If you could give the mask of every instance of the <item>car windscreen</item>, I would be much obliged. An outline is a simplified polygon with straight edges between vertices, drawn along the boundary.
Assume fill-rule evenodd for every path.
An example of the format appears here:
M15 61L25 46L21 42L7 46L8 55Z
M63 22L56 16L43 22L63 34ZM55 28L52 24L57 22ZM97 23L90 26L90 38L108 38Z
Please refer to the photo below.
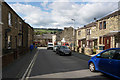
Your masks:
M69 46L69 44L65 44L65 46Z
M48 46L53 46L53 44L48 44Z
M66 46L62 46L59 48L64 49L70 49Z

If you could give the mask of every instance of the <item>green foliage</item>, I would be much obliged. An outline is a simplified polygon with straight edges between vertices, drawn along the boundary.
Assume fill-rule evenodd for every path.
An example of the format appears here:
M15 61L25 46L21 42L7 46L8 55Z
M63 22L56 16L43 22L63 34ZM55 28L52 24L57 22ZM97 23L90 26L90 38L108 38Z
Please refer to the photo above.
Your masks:
M34 34L39 35L51 33L49 34L55 34L59 31L61 31L61 29L45 29L35 28L34 30Z

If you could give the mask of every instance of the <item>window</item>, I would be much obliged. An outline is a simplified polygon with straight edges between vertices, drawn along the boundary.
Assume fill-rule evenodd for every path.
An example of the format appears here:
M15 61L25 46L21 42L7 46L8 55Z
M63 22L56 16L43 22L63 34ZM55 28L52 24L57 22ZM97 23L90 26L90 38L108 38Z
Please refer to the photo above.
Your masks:
M101 30L102 29L106 29L106 21L102 21L104 22L100 22L99 25L99 29Z
M106 21L104 21L103 24L103 29L106 29Z
M12 45L12 36L8 36L8 41L7 39L8 43L8 49L11 49Z
M19 30L22 31L22 22L19 22L20 25Z
M113 59L120 60L120 49L116 50L116 52Z
M101 55L101 58L112 59L113 59L113 58L115 54L116 50L110 50L105 52L104 51Z
M12 15L9 11L8 16L8 25L11 26L12 24Z
M103 37L103 44L105 44L105 37Z
M16 16L15 21L15 28L17 28L18 24L17 26L18 20Z
M19 46L23 45L22 44L21 39L19 39Z
M0 3L0 23L2 19L2 8Z
M91 29L87 29L87 35L90 35L91 33Z
M81 35L81 31L78 31L78 35Z
M100 31L102 28L102 22L100 22L99 27Z
M102 37L99 37L99 44L102 44Z

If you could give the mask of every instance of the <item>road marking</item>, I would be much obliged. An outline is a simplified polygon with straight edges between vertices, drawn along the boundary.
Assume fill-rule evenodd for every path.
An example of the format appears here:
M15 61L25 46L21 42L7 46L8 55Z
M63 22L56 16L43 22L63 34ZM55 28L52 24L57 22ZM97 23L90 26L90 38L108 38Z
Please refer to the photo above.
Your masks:
M32 64L30 69L26 77L26 80L28 80L28 78L30 75L35 62L39 51L38 51L35 56L34 61L33 59L33 64Z
M31 70L36 59L39 51L39 49L34 56L32 60L24 74L21 80L26 80L26 77L30 75L31 71Z

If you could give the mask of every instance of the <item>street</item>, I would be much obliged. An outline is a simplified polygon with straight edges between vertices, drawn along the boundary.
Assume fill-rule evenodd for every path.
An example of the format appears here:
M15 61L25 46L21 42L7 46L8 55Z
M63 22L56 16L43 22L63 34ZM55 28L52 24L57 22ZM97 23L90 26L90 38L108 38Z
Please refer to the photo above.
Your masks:
M56 54L56 53L51 50L47 50L43 48L39 48L36 53L31 62L31 63L25 73L22 78L24 80L26 78L27 80L42 79L40 80L47 79L56 79L54 80L58 79L63 80L69 79L67 80L72 79L72 80L74 79L78 79L78 80L82 79L82 80L84 79L85 80L89 79L94 80L109 80L111 79L107 76L106 76L99 72L95 72L93 73L89 71L88 66L88 62L87 60L76 57L74 51L72 56L60 56Z
M83 54L80 54L76 52L72 52L72 56L60 56L51 50L47 50L46 48L39 48L35 50L22 56L22 57L11 64L4 68L3 69L2 74L3 80L9 80L7 79L16 80L37 80L35 79L40 80L89 80L114 80L111 77L99 72L94 72L94 73L89 71L88 66L88 61L90 58L90 57Z

